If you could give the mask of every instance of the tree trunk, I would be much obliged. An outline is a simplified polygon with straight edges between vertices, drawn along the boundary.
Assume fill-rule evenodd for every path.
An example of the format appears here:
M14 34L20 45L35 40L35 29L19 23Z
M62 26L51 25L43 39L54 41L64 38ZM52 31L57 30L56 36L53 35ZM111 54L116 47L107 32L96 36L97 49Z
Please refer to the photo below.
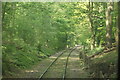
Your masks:
M107 4L106 17L106 42L107 46L106 47L110 48L112 45L112 17L111 13L113 8L113 3L111 2Z
M117 49L119 50L117 50L119 58L117 59L120 59L120 49L119 51L120 47L120 0L118 3L118 27L117 25L118 31L118 40L117 45L118 43L118 48ZM120 75L120 74L118 74L118 78ZM120 71L119 69L118 67L118 71ZM118 65L120 64L118 61L119 64Z
M93 2L89 2L89 7L88 5L89 10L89 14L88 15L90 23L91 30L92 34L91 39L91 48L92 50L95 46L95 32L93 24L92 14L93 8Z
M118 50L120 47L120 0L118 3L118 28L117 26L118 30L118 40L117 45L118 43Z
M118 3L114 3L114 6L115 10L114 8L115 13L114 14L116 18L115 17L116 20L115 25L114 25L116 29L116 31L114 33L115 42L117 43L118 41ZM117 15L116 16L116 14L117 14Z

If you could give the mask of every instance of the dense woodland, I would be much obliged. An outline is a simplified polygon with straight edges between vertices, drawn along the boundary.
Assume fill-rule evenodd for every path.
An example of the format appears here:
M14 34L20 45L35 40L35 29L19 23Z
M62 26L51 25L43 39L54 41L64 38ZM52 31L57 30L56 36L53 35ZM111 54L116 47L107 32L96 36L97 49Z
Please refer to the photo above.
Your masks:
M90 55L100 51L105 48L110 48L114 45L118 45L118 33L119 29L118 25L120 26L118 21L120 21L118 17L118 10L119 12L118 8L120 8L120 4L116 2L105 3L99 2L67 2L69 3L63 2L46 2L48 3L42 2L36 2L38 3L33 2L29 3L30 2L3 2L2 5L2 45L3 67L3 75L13 74L13 72L19 69L23 69L28 68L33 65L45 58L46 58L58 52L68 48L71 48L77 45L81 45L85 47L84 48L83 50L90 54Z

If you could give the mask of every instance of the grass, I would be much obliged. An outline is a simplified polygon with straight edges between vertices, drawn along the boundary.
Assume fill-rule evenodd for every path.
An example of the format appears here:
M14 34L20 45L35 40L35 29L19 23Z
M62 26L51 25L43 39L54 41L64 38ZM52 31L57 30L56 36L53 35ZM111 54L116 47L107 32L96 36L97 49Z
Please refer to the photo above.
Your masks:
M39 54L37 50L33 49L31 51L27 49L21 50L16 50L14 47L12 51L11 47L10 49L6 49L8 50L4 52L3 55L3 66L2 64L3 70L2 68L3 72L2 71L3 77L6 76L4 77L9 77L16 73L17 73L22 70L25 69L31 68L32 66L36 64L43 59L47 57L48 57L48 55L41 52ZM6 54L7 55L4 54L5 52Z
M102 76L103 79L103 77L108 78L116 78L117 77L117 73L118 67L117 69L118 63L118 55L115 49L114 51L112 51L107 53L101 54L103 55L98 55L92 59L91 60L91 64L89 68L89 70L91 74L92 77L99 78ZM102 73L103 74L100 73L101 71Z

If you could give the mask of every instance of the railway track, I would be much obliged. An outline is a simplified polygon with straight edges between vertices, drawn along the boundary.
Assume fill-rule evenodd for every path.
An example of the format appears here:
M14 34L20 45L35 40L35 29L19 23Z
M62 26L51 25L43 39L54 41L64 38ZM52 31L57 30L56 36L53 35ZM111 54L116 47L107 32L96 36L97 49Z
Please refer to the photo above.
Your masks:
M64 72L62 80L65 80L67 71L67 67L69 58L71 54L77 47L76 47L72 49L67 57L66 63L64 68Z
M51 63L50 64L39 77L38 80L42 80L45 74L47 74L48 71L55 63L66 51L67 53L67 50L63 50L65 51L62 51L60 55ZM68 62L69 58L69 57L71 54L77 47L73 47L75 48L70 49L70 51L68 55L67 56L66 62L65 62L64 66L64 70L63 74L61 78L63 79L61 80L65 80L67 67Z

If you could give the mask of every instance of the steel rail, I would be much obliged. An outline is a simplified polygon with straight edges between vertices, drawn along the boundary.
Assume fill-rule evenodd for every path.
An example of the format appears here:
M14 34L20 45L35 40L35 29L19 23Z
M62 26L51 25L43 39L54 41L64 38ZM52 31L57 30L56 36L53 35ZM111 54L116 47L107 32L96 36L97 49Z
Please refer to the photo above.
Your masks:
M63 50L65 51L61 52L61 54L48 66L43 73L39 76L38 80L42 80L43 76L47 73L48 69L54 64L63 53L67 51L68 50ZM76 47L72 49L68 55L67 58L65 66L65 70L63 76L62 80L63 79L64 80L65 79L66 71L68 60L68 59L70 55L77 47Z
M45 74L48 70L56 61L65 51L65 49L62 53L61 51L61 54L50 64L40 76L38 79L39 80L41 80ZM66 51L67 51L67 50L66 49Z
M62 80L65 80L67 69L68 61L71 54L77 47L76 47L72 49L67 57L67 59L65 65L64 71L63 75Z

